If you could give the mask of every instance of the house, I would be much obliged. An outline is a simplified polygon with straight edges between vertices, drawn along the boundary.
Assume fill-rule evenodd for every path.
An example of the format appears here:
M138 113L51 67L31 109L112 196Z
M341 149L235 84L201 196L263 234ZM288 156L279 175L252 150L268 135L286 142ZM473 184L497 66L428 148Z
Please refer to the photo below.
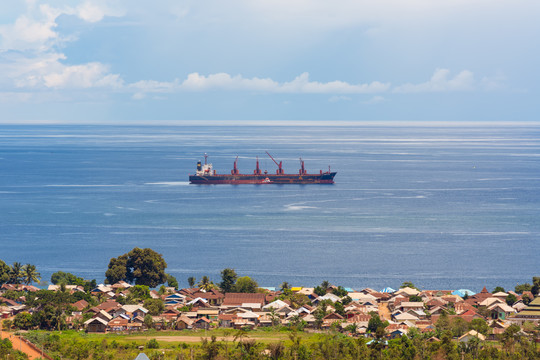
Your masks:
M86 330L86 332L95 332L104 333L107 331L108 321L105 320L101 318L97 317L98 318L93 318L88 320L84 323Z
M193 327L200 329L204 329L206 330L210 328L210 320L209 320L205 317L201 317L193 322Z
M218 317L220 327L228 328L233 327L233 321L239 318L238 317L236 314L220 314Z
M77 311L81 312L83 310L90 305L89 304L89 303L83 299L80 300L72 304L73 307L77 309Z
M480 340L480 341L484 341L486 339L485 336L478 332L474 330L471 330L457 339L460 342L469 342L471 339L476 338Z
M182 315L176 319L175 325L175 329L179 330L192 329L193 327L194 320L184 315Z
M265 295L260 293L226 293L221 308L242 307L254 309L261 309L265 304Z
M529 305L520 312L512 315L507 318L509 322L517 324L522 324L527 321L530 321L538 325L540 324L540 296L539 296L529 303Z
M505 303L496 303L492 305L487 308L491 311L491 318L494 319L499 319L504 320L509 316L514 313L516 313L516 310L510 306Z

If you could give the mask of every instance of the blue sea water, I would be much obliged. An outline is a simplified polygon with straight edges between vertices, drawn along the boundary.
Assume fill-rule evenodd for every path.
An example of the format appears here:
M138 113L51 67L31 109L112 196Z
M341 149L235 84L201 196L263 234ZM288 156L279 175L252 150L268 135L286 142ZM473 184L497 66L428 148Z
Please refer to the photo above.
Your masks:
M340 127L204 126L199 127L51 126L0 126L0 259L10 264L15 261L35 264L46 281L57 269L102 282L109 260L136 247L149 247L163 254L170 272L185 286L187 277L208 275L216 282L222 269L232 267L240 275L254 277L261 286L279 286L284 280L296 286L313 286L324 280L352 288L396 286L407 280L424 289L492 288L499 285L509 289L540 274L540 127L440 127L344 126ZM338 172L335 185L188 185L188 176L206 152L218 173L229 172L237 154L241 172L252 172L258 155L262 168L273 172L276 166L265 154L266 150L283 163L286 172L298 172L300 155L311 173L329 169Z

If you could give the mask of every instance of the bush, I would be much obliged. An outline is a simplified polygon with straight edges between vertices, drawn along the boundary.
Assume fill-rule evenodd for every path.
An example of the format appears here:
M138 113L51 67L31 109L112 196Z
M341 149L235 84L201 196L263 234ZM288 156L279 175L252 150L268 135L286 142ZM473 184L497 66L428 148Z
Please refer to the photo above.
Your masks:
M151 349L157 349L159 348L159 344L156 339L150 339L146 344L146 348Z

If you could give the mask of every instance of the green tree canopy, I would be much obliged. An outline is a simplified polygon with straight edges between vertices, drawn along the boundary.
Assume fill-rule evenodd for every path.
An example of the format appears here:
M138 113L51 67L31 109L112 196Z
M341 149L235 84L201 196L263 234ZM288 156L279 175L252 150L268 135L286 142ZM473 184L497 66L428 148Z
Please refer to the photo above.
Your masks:
M245 277L241 277L236 281L235 290L236 292L243 293L256 293L258 288L258 283L254 280L252 279L248 276L243 276Z
M0 285L4 284L8 282L10 278L10 270L11 270L10 266L5 263L4 261L0 260Z
M419 290L413 283L409 281L404 281L406 282L403 282L401 286L400 287L400 288L404 288L408 287L414 289Z
M167 265L162 255L149 248L142 249L135 248L128 253L111 259L106 274L107 282L112 284L122 280L139 285L145 285L152 288L164 283L167 281L167 275L165 272Z
M219 286L224 293L231 292L232 292L236 283L237 277L235 270L230 268L227 268L221 271L222 282L218 284L220 285Z
M70 273L61 271L57 271L51 275L51 283L56 285L62 283L66 284L67 285L77 285L84 286L85 282L86 282L83 278L75 276L75 275Z
M26 284L30 284L34 282L40 283L41 277L40 273L38 272L37 271L36 266L32 264L27 264L22 267L21 272L22 281Z
M20 284L22 281L22 264L19 262L14 262L12 266L11 267L9 275L9 282L13 284Z
M177 290L179 286L177 279L173 276L169 274L167 274L167 283L168 287L172 287L176 289Z

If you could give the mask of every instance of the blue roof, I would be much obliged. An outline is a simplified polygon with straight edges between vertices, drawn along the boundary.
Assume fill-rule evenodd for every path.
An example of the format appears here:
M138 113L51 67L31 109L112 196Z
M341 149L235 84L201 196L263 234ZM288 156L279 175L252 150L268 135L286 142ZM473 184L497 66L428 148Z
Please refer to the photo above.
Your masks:
M457 295L461 297L464 297L466 293L469 296L475 295L475 292L472 291L467 289L460 289L452 292L452 295Z
M396 290L390 287L387 287L383 289L379 292L386 293L392 293L396 291Z

